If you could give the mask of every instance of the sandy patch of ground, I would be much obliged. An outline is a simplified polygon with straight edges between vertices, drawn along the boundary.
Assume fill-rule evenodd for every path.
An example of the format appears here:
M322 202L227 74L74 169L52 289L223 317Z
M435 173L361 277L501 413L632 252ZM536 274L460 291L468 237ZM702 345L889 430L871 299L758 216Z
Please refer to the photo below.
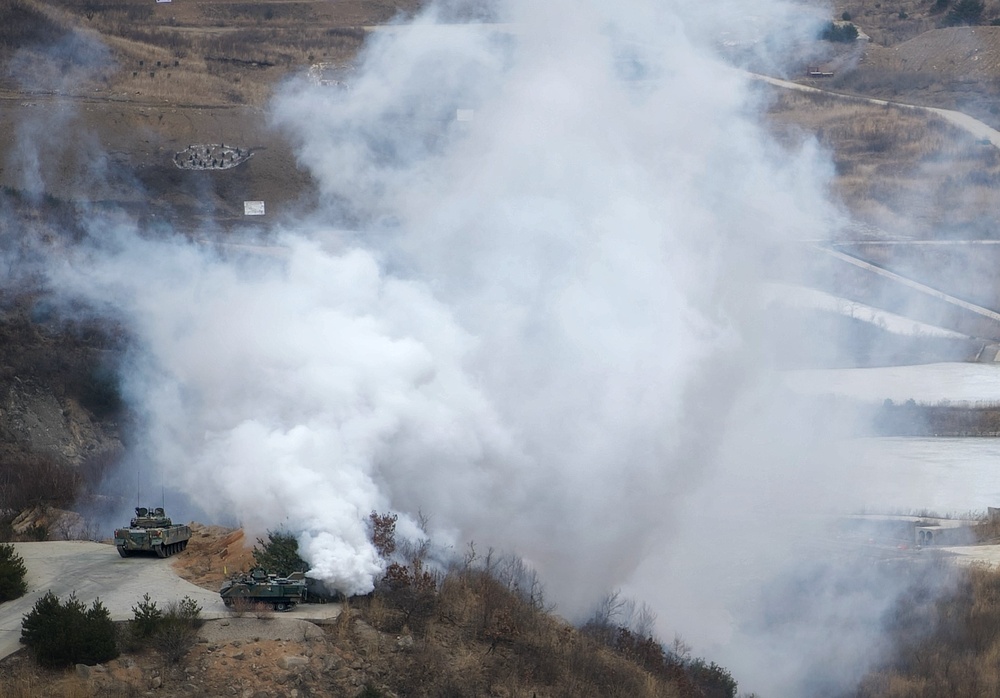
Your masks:
M171 559L172 568L178 576L200 587L217 592L221 588L223 581L236 572L249 570L253 565L252 544L247 542L241 529L229 529L218 526L208 526L193 522L189 524L192 530L192 536L185 551Z
M1000 545L976 545L972 546L961 546L943 547L939 549L955 556L953 561L959 564L966 565L984 564L993 567L1000 566Z

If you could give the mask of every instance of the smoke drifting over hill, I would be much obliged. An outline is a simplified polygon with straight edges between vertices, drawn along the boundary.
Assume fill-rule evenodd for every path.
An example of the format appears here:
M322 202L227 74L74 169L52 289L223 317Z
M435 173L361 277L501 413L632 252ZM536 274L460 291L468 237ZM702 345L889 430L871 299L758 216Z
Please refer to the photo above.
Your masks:
M830 165L815 151L778 150L759 125L757 100L747 79L714 57L715 42L734 26L788 27L805 34L812 26L794 19L801 9L757 3L754 18L743 18L741 4L556 2L511 2L500 15L514 30L437 26L433 9L408 28L374 33L346 90L293 82L276 99L273 119L297 141L300 160L318 180L326 206L277 232L284 255L225 258L191 244L150 240L125 226L94 222L91 245L47 270L55 286L126 320L137 338L125 374L127 399L143 420L143 443L152 462L202 509L217 516L236 516L253 532L280 525L296 533L315 574L346 593L369 592L382 566L367 538L366 519L371 510L399 512L401 535L420 536L416 521L426 513L432 539L461 550L468 541L515 551L539 569L562 613L579 616L606 590L622 587L651 603L664 633L678 632L729 662L737 676L780 695L799 695L824 646L823 618L857 631L844 641L859 650L828 670L848 683L870 649L878 613L892 602L894 586L879 578L880 594L838 594L827 570L814 583L830 595L778 627L788 632L778 643L771 628L750 635L744 613L760 622L760 587L798 564L799 548L781 532L790 520L802 536L815 514L851 506L851 480L830 444L838 431L782 406L758 343L756 284L773 261L770 243L823 236L838 216L822 194ZM752 672L771 653L783 653L788 672Z

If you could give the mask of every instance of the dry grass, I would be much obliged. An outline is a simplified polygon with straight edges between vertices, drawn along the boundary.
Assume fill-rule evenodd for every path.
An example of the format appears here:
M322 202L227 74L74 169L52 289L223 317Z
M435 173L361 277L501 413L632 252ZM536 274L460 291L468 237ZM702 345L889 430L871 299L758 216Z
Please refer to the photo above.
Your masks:
M902 603L894 615L893 639L897 648L895 656L881 669L870 673L862 682L857 692L859 698L921 698L993 696L1000 693L1000 571L983 566L968 569L952 595L937 600L915 596Z
M874 42L889 46L905 41L940 26L946 13L934 10L935 0L896 0L880 2L873 2L869 0L837 0L832 7L832 16L839 19L846 11L851 17ZM996 0L984 0L985 9L983 13L984 24L993 18L1000 16L1000 3Z
M412 608L412 597L387 590L353 601L352 609L329 631L339 649L350 655L357 652L379 670L371 673L382 678L371 688L396 695L489 695L573 697L587 696L670 697L714 695L707 684L699 684L652 639L642 640L622 628L608 626L606 634L577 630L547 612L538 587L532 583L532 574L514 558L490 561L490 566L460 566L437 579L428 603ZM400 624L401 616L407 615L410 621Z
M769 115L777 139L794 148L813 135L832 154L836 168L831 190L859 220L881 227L921 237L939 237L949 229L989 238L1000 224L1000 151L935 116L904 107L872 105L862 101L817 94L777 91Z
M163 6L126 0L104 0L84 3L68 0L16 0L16 21L0 29L0 50L35 52L34 64L41 65L54 59L46 53L60 38L74 35L80 40L107 45L113 65L60 86L61 92L78 97L104 95L144 102L164 102L179 105L263 105L271 94L271 86L291 72L306 71L314 62L349 63L362 45L365 25L384 23L400 13L413 13L420 2L358 2L330 3L326 1L242 3L209 0L192 5L178 2Z

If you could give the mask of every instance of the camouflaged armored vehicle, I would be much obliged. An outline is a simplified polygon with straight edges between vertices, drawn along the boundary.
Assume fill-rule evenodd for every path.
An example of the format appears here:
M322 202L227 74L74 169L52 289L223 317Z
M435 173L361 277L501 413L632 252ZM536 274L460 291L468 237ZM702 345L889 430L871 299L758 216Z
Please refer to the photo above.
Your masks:
M174 525L169 517L165 516L164 509L160 507L149 509L139 506L135 509L136 515L130 522L130 527L115 530L115 544L121 557L127 557L137 552L155 552L159 557L164 558L184 549L191 536L190 526L184 525Z
M297 603L310 601L310 594L305 576L300 572L295 572L284 578L268 573L262 568L256 567L248 573L240 573L223 583L220 594L226 607L230 607L239 602L271 605L276 611L283 611L294 607Z

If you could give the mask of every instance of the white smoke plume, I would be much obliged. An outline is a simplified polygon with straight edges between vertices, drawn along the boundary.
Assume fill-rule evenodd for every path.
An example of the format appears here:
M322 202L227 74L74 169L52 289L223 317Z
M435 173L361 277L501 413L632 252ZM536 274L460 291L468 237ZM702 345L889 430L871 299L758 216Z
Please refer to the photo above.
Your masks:
M791 633L778 644L756 649L744 622L761 608L761 587L787 570L802 547L783 534L791 527L807 537L818 514L851 508L853 484L834 447L837 430L783 404L758 339L777 330L757 324L757 284L776 260L772 242L823 238L839 216L823 194L830 167L818 151L784 152L766 137L751 80L715 57L716 43L736 29L761 28L742 40L773 57L786 27L793 39L811 31L815 16L796 5L757 2L750 17L741 3L553 2L510 2L497 13L505 28L440 26L433 8L407 29L373 33L347 91L293 81L275 100L274 119L292 138L323 192L324 210L275 232L282 255L222 256L197 245L148 240L129 228L93 226L94 246L49 271L55 286L125 319L137 339L126 370L126 396L141 416L149 458L175 486L211 515L236 517L256 533L279 525L295 533L315 575L347 594L370 591L382 565L367 538L366 519L371 510L399 512L401 535L420 536L416 520L427 513L434 540L460 547L470 541L515 551L539 569L562 613L578 617L608 589L622 587L651 603L665 633L679 632L724 657L773 695L804 695L806 668L822 660L823 632ZM834 595L800 625L831 618L878 617L893 595ZM837 665L849 683L878 635L873 621L850 637L858 652ZM785 673L754 668L754 661L783 651L790 660Z

